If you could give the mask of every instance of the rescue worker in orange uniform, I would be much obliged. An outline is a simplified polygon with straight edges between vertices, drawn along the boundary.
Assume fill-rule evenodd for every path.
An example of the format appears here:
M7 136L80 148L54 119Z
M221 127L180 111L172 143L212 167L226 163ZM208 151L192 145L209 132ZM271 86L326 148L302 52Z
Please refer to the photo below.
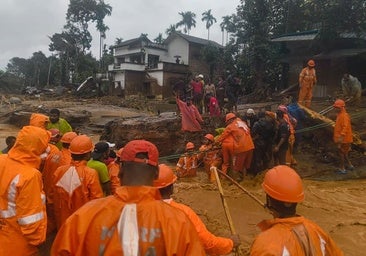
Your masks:
M297 203L304 201L304 192L301 178L294 170L285 165L279 165L269 170L265 175L262 187L266 194L267 206L274 218L270 220L264 220L257 225L262 231L255 239L250 250L250 255L256 256L267 255L295 255L299 256L314 255L324 255L339 256L344 254L327 233L316 224L302 216L296 214Z
M111 190L111 193L114 194L117 188L121 186L121 182L119 177L120 167L121 162L120 161L121 156L123 149L124 148L120 148L116 153L116 157L114 161L109 164L107 166L109 174Z
M298 103L305 106L309 108L310 107L313 93L313 88L317 82L316 72L315 68L315 64L314 60L309 60L307 63L307 67L303 68L299 75L299 84L300 88L299 95Z
M176 165L176 171L179 178L184 177L193 177L197 175L198 161L198 153L194 152L195 146L192 142L188 142L185 147L186 151L179 159Z
M42 179L41 174L38 170L42 160L46 156L46 152L50 135L43 129L32 126L24 126L18 134L15 144L8 154L0 155L0 255L37 255L38 250L37 246L44 242L46 237L47 219L45 204L45 196L42 189Z
M39 169L42 174L43 185L43 189L45 193L46 197L46 206L48 219L47 220L47 232L48 234L56 230L56 226L53 211L49 203L49 199L50 191L52 184L53 175L56 170L60 165L62 156L62 154L55 144L60 140L59 138L60 134L58 129L52 129L48 131L51 135L47 150L48 156L43 160Z
M175 202L171 197L173 193L174 185L178 177L175 175L170 167L164 164L159 164L159 178L154 181L154 186L159 188L160 193L164 202L184 212L193 224L198 234L200 240L204 248L207 255L225 255L230 253L235 248L240 245L240 239L238 235L233 235L229 238L215 236L215 235L208 231L205 225L196 213L189 207L183 204Z
M57 229L59 229L69 216L86 203L94 199L103 197L103 192L99 182L99 178L97 173L94 169L87 167L87 162L90 158L91 153L94 147L92 140L87 135L79 135L72 140L69 150L73 159L70 164L58 167L53 176L53 185L50 191L49 202L52 206L54 213Z
M155 145L145 140L134 140L126 144L121 156L123 172L121 172L123 184L116 190L115 194L104 198L94 200L86 204L68 218L59 231L52 246L51 255L95 256L100 255L177 255L206 255L200 242L196 231L192 223L183 212L168 205L162 201L158 189L153 187L153 180L157 178L159 171L158 164L159 152Z
M350 117L346 111L345 107L345 103L342 99L337 99L333 106L337 113L337 118L335 123L333 139L337 145L338 151L340 158L339 168L338 172L342 174L347 173L347 169L352 171L354 168L349 158L349 153L351 149L351 144L353 141L353 136ZM347 161L347 168L345 165L345 161Z
M212 167L216 167L220 169L222 163L221 150L215 146L214 142L214 136L211 134L206 134L204 137L203 145L199 148L200 153L199 156L199 160L202 160L204 164L204 168L206 172L208 175L210 182L215 183L216 179L214 173L209 169Z
M254 144L250 134L250 130L246 123L239 118L233 113L228 113L226 116L226 127L222 134L217 138L217 142L222 143L223 162L222 171L226 173L231 164L232 160L234 178L238 181L241 181L246 174L248 169L250 168L251 162L253 156Z
M67 132L62 136L60 141L62 144L61 152L62 156L60 162L60 166L70 164L72 159L71 156L71 152L70 154L69 148L71 141L78 135L74 132Z

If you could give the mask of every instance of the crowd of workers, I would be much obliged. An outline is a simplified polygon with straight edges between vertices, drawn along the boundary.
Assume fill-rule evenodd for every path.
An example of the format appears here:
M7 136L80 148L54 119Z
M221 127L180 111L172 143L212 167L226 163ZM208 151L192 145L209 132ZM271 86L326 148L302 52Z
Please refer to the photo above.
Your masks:
M293 101L281 104L275 112L261 110L257 115L253 109L248 109L242 119L232 111L225 115L225 128L217 128L217 136L206 134L198 150L192 142L186 143L186 151L178 160L175 172L169 166L159 163L159 152L155 145L145 140L132 140L122 148L115 150L115 145L105 141L100 141L94 145L90 137L73 132L67 121L61 118L59 110L52 109L49 116L37 113L32 114L28 125L22 128L9 148L0 155L0 255L35 255L47 236L53 232L57 233L50 255L226 255L241 244L239 236L219 237L210 233L195 212L187 206L176 202L171 198L174 184L178 178L196 175L198 166L202 163L210 181L216 182L210 167L217 167L240 182L250 170L255 173L267 170L262 186L266 194L267 206L275 219L261 222L259 226L263 232L257 236L251 247L251 255L344 255L333 241L318 225L296 214L296 205L304 200L304 192L301 179L292 166L297 164L292 154L296 139L295 131L301 117L297 103ZM333 106L338 112L334 133L334 139L340 154L340 172L344 173L353 168L348 156L352 135L349 117L345 109L345 101L338 99ZM189 113L186 117L201 123L197 98L181 100L178 95L177 100L184 117L183 108L187 108ZM192 113L190 106L196 107Z

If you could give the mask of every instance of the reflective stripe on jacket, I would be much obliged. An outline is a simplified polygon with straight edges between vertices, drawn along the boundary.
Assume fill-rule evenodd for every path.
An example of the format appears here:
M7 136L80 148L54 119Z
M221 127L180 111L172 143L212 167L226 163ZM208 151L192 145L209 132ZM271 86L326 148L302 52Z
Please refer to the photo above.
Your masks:
M219 142L232 141L233 145L233 152L236 153L240 153L248 151L254 149L254 144L252 140L252 138L250 134L250 130L246 123L239 118L236 118L234 121L227 125L227 126L223 132L217 140Z
M183 212L168 205L160 200L160 194L157 188L144 186L123 186L117 189L115 195L100 199L93 200L86 204L71 216L67 220L62 226L57 235L52 247L51 255L97 256L98 255L123 255L121 242L119 231L117 225L123 210L126 204L136 204L136 210L139 235L139 252L141 256L148 255L156 255L163 256L174 255L178 256L183 255L205 255L197 234L191 222ZM151 252L155 254L147 254Z
M304 67L306 68L303 68L299 76L299 83L301 87L308 87L312 88L317 81L316 74L316 72L314 68L310 69L308 67Z
M51 192L49 198L51 203L53 203L53 207L57 229L59 229L69 216L86 203L91 200L103 197L103 192L99 182L98 175L95 170L86 166L87 161L83 160L84 161L74 161L69 165L59 167L55 172L53 176L53 184L50 191Z
M32 255L38 252L36 246L45 241L47 220L45 209L45 196L42 190L42 181L41 174L37 169L41 162L40 156L46 149L48 145L49 135L45 130L37 127L25 126L19 133L15 144L8 154L0 156L0 255Z

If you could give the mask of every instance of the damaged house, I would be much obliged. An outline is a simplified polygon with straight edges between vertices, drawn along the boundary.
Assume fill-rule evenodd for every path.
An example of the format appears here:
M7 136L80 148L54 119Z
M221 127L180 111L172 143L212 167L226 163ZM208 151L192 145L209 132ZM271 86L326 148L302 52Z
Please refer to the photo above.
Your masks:
M173 32L162 44L158 44L151 41L145 36L141 36L121 43L113 47L114 51L114 63L108 67L109 76L112 81L110 93L116 95L126 96L135 95L142 95L151 98L166 98L172 96L172 89L175 83L180 80L188 82L190 77L201 74L207 77L209 73L209 65L202 60L201 54L202 48L210 44L216 47L223 48L218 43L184 34L177 32Z
M359 79L364 89L366 86L366 73L364 68L366 65L366 37L362 36L357 36L353 33L341 33L339 37L333 41L328 50L321 50L318 46L319 34L319 30L306 31L283 35L272 39L272 42L279 44L280 51L282 55L281 62L282 66L281 83L280 90L298 84L298 76L302 68L306 66L307 61L311 59L315 60L318 83L314 91L314 96L319 97L334 96L335 92L340 89L340 82L344 73L349 73Z

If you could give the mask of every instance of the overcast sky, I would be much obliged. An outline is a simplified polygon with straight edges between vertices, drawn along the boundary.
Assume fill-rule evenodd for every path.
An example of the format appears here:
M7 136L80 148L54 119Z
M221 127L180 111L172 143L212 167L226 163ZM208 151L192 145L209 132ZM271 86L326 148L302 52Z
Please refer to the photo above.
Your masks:
M112 45L118 36L126 40L137 37L142 33L147 33L150 41L157 37L159 33L163 33L163 37L166 38L165 30L172 24L175 24L181 20L181 16L177 12L186 11L193 11L196 15L196 28L192 28L190 35L207 38L207 31L205 27L205 23L201 21L203 11L210 9L217 22L210 28L210 39L221 43L222 36L219 24L222 22L222 16L230 15L236 12L236 8L241 0L106 0L104 1L113 7L112 15L105 19L106 25L110 28L107 32L107 37L105 41L106 45ZM48 46L50 42L48 36L61 32L64 24L69 1L67 0L1 0L0 11L1 22L0 23L0 69L4 70L9 60L13 57L18 57L27 58L31 57L32 53L40 50L48 56L51 54L48 50ZM92 32L93 38L92 47L91 49L94 56L99 58L99 37L94 28ZM95 27L94 24L89 27Z

